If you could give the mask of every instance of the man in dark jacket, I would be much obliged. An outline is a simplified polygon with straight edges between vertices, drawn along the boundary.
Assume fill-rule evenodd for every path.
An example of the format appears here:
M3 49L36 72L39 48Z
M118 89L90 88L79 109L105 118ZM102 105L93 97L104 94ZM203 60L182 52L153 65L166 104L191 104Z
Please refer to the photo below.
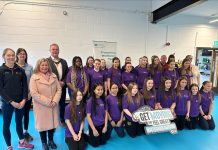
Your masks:
M65 110L66 91L66 87L65 79L67 75L68 71L68 66L66 60L59 58L59 46L56 44L54 43L50 45L50 57L46 59L48 59L48 60L53 73L56 74L56 75L59 80L59 82L62 88L62 93L61 98L59 102L60 113L60 117L61 125L65 126L64 114Z

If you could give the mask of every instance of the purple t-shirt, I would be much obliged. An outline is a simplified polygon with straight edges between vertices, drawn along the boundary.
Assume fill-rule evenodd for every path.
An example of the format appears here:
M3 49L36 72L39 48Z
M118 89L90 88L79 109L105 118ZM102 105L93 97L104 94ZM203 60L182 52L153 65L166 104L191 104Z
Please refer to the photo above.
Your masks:
M94 66L90 67L88 66L84 66L84 69L87 74L89 74L94 68Z
M89 83L91 90L93 88L96 83L100 83L104 88L104 82L106 81L106 77L100 69L97 73L94 69L90 71L89 74L89 79L90 85Z
M174 88L176 84L176 82L178 78L178 76L177 71L175 71L165 70L163 76L165 77L169 77L171 79L172 83L171 87L172 86Z
M122 84L121 81L121 70L119 69L114 69L111 67L108 71L107 78L110 78L110 83L116 83L120 89L122 87L121 84Z
M145 100L145 104L149 106L153 109L155 109L155 101L156 95L152 93L154 92L150 91L149 92L149 99L147 100Z
M81 122L79 118L81 117L81 114L80 105L77 105L76 108L76 112L77 118L76 122L73 123L72 119L71 110L71 104L68 104L65 109L65 112L64 117L66 121L67 119L70 120L72 126L75 133L78 134L80 129ZM72 137L72 135L68 127L66 127L65 130L65 137Z
M106 68L103 70L101 69L102 72L105 77L109 76L108 75L108 69Z
M190 103L191 101L190 112L190 117L195 117L199 116L200 110L200 102L197 95L191 95L190 98L191 98Z
M202 90L200 91L201 97L201 103L202 109L204 113L208 113L209 112L209 108L210 106L211 100L214 100L214 92L212 91L207 93Z
M136 83L138 84L138 88L141 89L143 88L144 80L149 77L150 77L150 74L145 66L143 69L143 67L137 66L136 68L135 66L134 73L135 73L137 78Z
M176 115L180 115L185 116L187 112L187 102L190 101L190 95L188 90L182 90L180 91L181 95L181 96L176 95L176 106L175 111Z
M82 75L82 74L81 70L76 70L76 77L77 75L76 82L76 86L75 84L76 88L77 88L82 92L84 92L85 87L85 83L84 78ZM73 69L69 70L67 76L66 83L71 83L72 81L72 70ZM87 75L86 76L88 79Z
M136 97L134 96L132 97L133 101L133 103L132 104L128 103L128 97L129 96L125 95L122 100L122 105L123 109L127 109L132 113L138 109L140 107L144 105L144 101L143 97L140 96L140 104L138 105L136 101ZM129 117L126 113L125 116L128 120L132 121L132 119L133 118Z
M112 119L112 120L116 122L120 120L121 116L121 111L119 107L119 105L118 98L116 96L108 95L106 98L106 104L108 112L110 115Z
M188 81L187 80L187 85L190 85L191 81L191 79L189 79L193 76L191 75L190 75L188 70L186 68L185 72L186 70L186 74L184 75L182 75L182 68L179 68L178 71L179 77L184 76L186 76Z
M161 84L162 73L160 70L159 72L157 66L154 70L154 75L151 75L152 79L154 80L154 84L155 88L159 88Z
M160 102L161 107L164 108L170 108L173 103L175 102L176 96L175 91L173 91L173 96L172 96L170 91L165 91L166 97L166 99L165 99L163 94L162 94L161 90L158 90L157 94L157 98L158 102Z
M97 106L96 107L96 114L95 114L93 109L92 108L92 98L89 98L87 102L86 108L86 112L87 114L91 114L91 118L93 122L94 126L100 126L104 124L105 118L105 112L106 108L104 103L102 99L101 98L97 98L96 101Z
M126 71L122 73L122 84L126 84L125 85L127 88L128 86L131 82L136 82L136 78L135 74L131 72L126 72Z

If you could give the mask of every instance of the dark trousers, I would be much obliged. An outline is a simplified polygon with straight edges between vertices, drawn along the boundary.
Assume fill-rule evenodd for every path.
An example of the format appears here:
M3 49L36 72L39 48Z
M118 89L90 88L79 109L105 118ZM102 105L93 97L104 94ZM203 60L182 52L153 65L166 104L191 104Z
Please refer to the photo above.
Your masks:
M53 140L55 129L52 129L50 130L39 132L40 134L41 142L43 143L47 143L47 134L48 132L48 137L49 141L53 141Z
M89 141L88 139L89 144L93 146L93 147L97 147L97 146L106 144L106 142L108 138L108 133L106 132L107 133L102 133L102 128L103 130L104 125L99 126L95 127L99 134L98 136L94 136L93 133L93 132L90 126L89 127Z
M123 125L122 125L119 127L112 127L111 123L109 122L108 121L108 126L107 131L108 129L107 133L108 131L108 139L110 137L113 129L114 129L118 136L120 137L124 137L125 134L124 131ZM117 123L116 121L115 123Z
M82 133L80 141L76 141L72 138L74 137L67 137L66 136L65 141L68 146L68 149L71 150L84 150L85 148L85 141L84 136Z
M198 124L199 117L198 116L196 117L190 117L190 119L188 120L186 120L186 127L191 130L192 129L196 129L196 128Z
M201 129L206 130L214 130L215 128L215 123L212 116L211 115L211 120L205 120L203 116L199 115L199 125ZM204 113L207 114L209 113Z
M128 135L133 138L140 135L145 134L144 129L144 127L145 125L137 123L138 122L135 122L131 121L127 119L124 121L125 127L125 128L127 132Z
M10 126L12 118L13 112L14 111L15 111L15 115L16 129L18 136L20 140L24 138L23 132L22 121L24 112L24 108L20 109L18 109L14 108L11 104L8 104L4 102L2 102L2 106L3 122L3 134L5 141L7 145L7 146L11 146L11 137Z
M31 106L32 102L32 98L31 100L26 101L24 108L24 130L28 130L29 120L29 113Z
M176 125L178 130L183 130L185 126L185 120L186 122L185 116L179 115L177 115L177 117L175 121Z
M64 117L65 108L66 94L66 87L63 87L62 90L61 99L60 97L59 105L60 119L60 120L63 124L65 122Z

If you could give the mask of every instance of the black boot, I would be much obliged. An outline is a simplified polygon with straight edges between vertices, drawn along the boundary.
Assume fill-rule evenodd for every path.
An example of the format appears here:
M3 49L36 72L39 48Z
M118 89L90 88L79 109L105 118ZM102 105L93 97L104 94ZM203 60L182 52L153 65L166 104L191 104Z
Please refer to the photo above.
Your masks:
M42 146L43 150L49 150L49 148L47 144L48 143L42 143Z
M57 149L57 145L55 144L53 140L51 141L49 141L48 144L52 149Z

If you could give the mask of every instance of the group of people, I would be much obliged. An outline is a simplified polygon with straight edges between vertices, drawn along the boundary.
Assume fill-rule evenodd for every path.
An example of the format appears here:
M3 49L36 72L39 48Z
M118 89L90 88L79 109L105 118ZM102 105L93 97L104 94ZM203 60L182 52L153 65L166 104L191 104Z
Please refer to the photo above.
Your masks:
M29 143L34 138L28 133L29 113L32 103L36 128L39 132L43 149L48 150L49 148L56 149L57 147L53 139L55 130L60 124L65 127L65 141L70 150L75 149L80 150L85 148L87 142L94 147L105 144L110 137L113 128L119 137L125 137L125 132L131 137L135 137L144 134L144 125L137 123L132 120L132 113L142 106L147 105L154 109L169 108L175 117L175 122L178 130L182 130L186 127L189 129L194 129L198 126L205 130L214 130L215 124L212 115L214 96L212 89L212 84L209 80L204 82L199 90L200 80L200 74L197 67L191 64L192 60L192 55L187 55L180 67L176 64L174 55L169 55L168 60L164 54L160 60L158 56L152 56L150 65L148 62L148 58L144 56L140 58L138 66L134 67L132 66L130 57L126 57L124 66L120 67L120 60L117 56L113 58L111 68L106 68L106 63L104 59L95 59L91 56L87 58L86 64L84 67L80 56L75 56L72 61L72 66L68 68L67 62L63 59L59 57L59 46L56 44L50 44L50 51L51 56L47 58L42 58L38 60L34 69L27 61L28 56L25 49L19 48L16 52L9 48L4 49L2 56L5 62L0 68L0 95L2 100L3 128L3 134L9 150L12 150L10 127L13 111L15 112L16 129L19 137L19 148L31 149L35 146ZM84 119L87 118L89 129L89 135L84 134ZM67 86L71 101L65 108L66 92Z

